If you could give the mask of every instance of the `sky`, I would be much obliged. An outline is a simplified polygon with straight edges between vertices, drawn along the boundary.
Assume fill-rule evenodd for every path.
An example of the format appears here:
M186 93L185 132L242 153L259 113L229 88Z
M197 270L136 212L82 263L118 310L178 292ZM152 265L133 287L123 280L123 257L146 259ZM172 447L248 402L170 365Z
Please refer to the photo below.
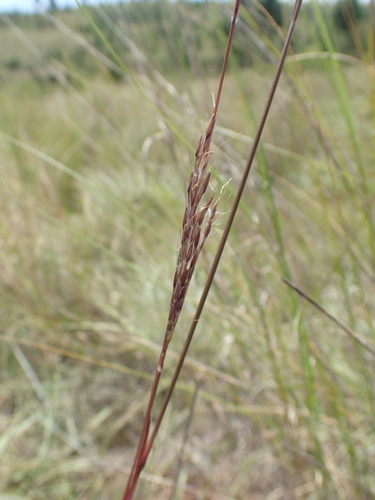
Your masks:
M14 11L30 13L35 11L35 0L0 0L0 12L14 12ZM55 0L58 7L63 8L68 6L73 7L77 5L75 0ZM86 4L111 3L111 0L86 0ZM40 5L44 7L49 5L49 0L40 0Z

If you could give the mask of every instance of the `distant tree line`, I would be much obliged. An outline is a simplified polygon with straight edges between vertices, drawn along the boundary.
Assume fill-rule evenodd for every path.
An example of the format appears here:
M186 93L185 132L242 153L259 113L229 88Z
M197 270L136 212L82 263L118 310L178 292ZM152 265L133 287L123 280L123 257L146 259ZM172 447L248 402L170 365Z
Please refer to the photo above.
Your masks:
M113 50L130 70L137 62L137 54L132 43L147 56L147 63L165 73L185 71L187 76L197 76L218 72L221 66L223 50L230 23L231 7L229 3L215 3L210 1L180 0L173 2L166 0L132 0L104 6L99 9L85 5L98 29L94 29L84 16L70 8L71 24L94 46L117 64ZM233 44L233 56L231 63L244 67L270 60L269 54L281 47L282 41L277 26L285 28L291 13L291 5L279 0L243 0L243 11ZM359 41L365 46L369 7L357 0L339 0L333 4L321 4L320 8L333 40L336 51L355 54ZM305 3L298 27L302 36L296 36L293 42L295 50L328 50L323 39L319 39L319 28L314 29L314 16L311 3ZM91 74L100 71L98 62L82 47L76 47L67 52L64 47L47 47L46 56L61 60L66 64ZM50 21L40 16L24 16L15 13L12 20L23 29L51 29ZM58 0L48 0L49 9L59 16ZM120 78L119 73L113 72L113 78ZM43 0L34 0L37 6ZM11 67L15 67L15 62L11 61Z

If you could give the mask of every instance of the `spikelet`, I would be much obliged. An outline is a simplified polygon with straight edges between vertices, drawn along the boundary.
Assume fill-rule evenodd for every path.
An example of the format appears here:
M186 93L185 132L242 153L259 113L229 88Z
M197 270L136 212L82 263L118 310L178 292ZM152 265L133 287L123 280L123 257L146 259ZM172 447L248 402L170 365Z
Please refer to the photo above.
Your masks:
M189 179L187 189L187 204L183 218L181 242L173 283L173 289L166 332L166 340L168 344L172 336L184 303L185 298L198 258L208 236L216 216L218 200L212 206L214 194L209 197L207 201L201 202L208 187L211 174L208 167L212 154L210 147L216 116L213 115L205 131L200 138L195 154L194 166Z

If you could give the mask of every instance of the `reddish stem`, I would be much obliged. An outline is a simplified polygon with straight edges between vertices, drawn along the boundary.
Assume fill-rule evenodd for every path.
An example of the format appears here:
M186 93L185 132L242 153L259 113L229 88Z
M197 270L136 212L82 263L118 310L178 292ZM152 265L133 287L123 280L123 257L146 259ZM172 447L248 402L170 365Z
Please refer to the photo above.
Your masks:
M180 373L204 306L223 252L234 219L246 184L267 118L280 77L285 59L302 3L302 0L296 0L294 7L291 21L288 32L267 100L254 140L240 184L218 247L199 302L182 350L169 387L166 394L161 408L154 425L152 433L148 440L144 454L149 454L158 431L163 417L169 402Z
M136 487L139 476L146 463L149 452L147 444L151 419L151 414L153 405L155 398L160 377L163 370L164 362L165 357L169 342L165 338L159 359L150 393L150 397L143 421L142 431L140 436L136 454L125 492L122 500L131 500Z
M131 500L135 491L140 474L145 465L153 444L157 430L154 429L150 441L148 441L149 431L151 420L151 414L161 374L163 370L164 362L170 339L172 335L168 334L165 338L160 354L157 368L155 374L150 394L148 405L145 414L136 454L126 488L122 500ZM226 70L235 27L237 20L241 0L236 0L231 21L230 31L228 35L227 44L222 67L212 116L208 127L214 126L220 101L223 84ZM211 141L212 134L212 130L208 137ZM159 428L160 422L157 428Z

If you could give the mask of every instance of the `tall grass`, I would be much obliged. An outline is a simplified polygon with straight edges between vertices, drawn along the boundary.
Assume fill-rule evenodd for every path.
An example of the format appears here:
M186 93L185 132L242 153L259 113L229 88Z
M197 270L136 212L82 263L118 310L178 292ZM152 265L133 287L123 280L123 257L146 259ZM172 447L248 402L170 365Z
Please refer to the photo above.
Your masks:
M102 9L90 14L113 30L112 47L132 47L131 57L118 61L102 43L101 55L68 31L61 35L61 21L92 43L96 39L86 18L73 12L47 19L53 37L66 36L78 51L65 53L63 60L39 58L37 63L64 73L59 83L46 82L22 64L46 52L32 28L22 27L24 51L18 46L21 70L4 70L1 85L0 148L1 188L0 244L1 300L0 498L119 499L130 470L165 323L177 254L184 192L197 140L211 111L210 95L216 86L216 56L225 44L225 35L213 21L229 15L229 6L208 4L209 18L186 4L166 4L157 25L144 17L138 22L124 17L121 4L111 25ZM174 498L357 499L374 498L374 344L374 136L373 33L369 24L364 49L349 56L337 53L337 39L322 5L306 4L275 100L232 231L186 361L137 491L138 498ZM219 205L221 213L202 252L165 364L155 408L159 409L199 298L258 124L285 33L242 8L213 145L211 184L216 191L231 178ZM174 36L169 53L161 58L154 40L159 28ZM219 50L194 37L194 26L204 26ZM95 77L74 65L81 50L96 72ZM236 55L244 45L253 56L253 65L244 67ZM0 29L0 37L19 36L10 21ZM327 312L330 317L297 294L296 287ZM295 288L288 287L280 278L286 278Z

